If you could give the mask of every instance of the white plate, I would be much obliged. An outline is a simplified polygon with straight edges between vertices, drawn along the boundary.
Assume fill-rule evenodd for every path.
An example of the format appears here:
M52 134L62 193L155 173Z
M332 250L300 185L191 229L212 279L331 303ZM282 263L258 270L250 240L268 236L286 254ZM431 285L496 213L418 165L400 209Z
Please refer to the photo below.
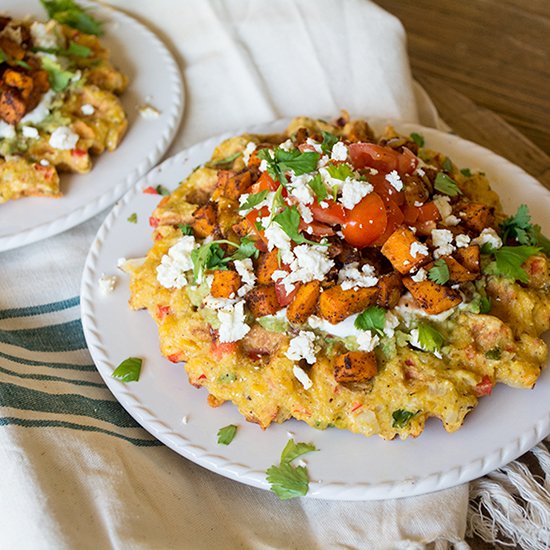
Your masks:
M141 193L142 188L162 183L172 189L197 165L207 160L222 136L196 145L164 162L139 183L117 204L100 229L88 255L81 287L82 318L86 339L96 365L111 391L132 416L149 432L181 455L217 473L244 483L266 489L265 470L278 461L290 430L298 441L313 442L320 451L306 456L311 482L308 496L327 499L370 500L409 496L435 491L474 479L514 459L543 439L550 430L550 372L544 372L534 391L513 389L500 385L468 416L462 430L452 434L446 433L438 420L431 419L418 439L385 441L376 437L369 438L334 429L319 431L295 420L271 427L263 433L257 425L246 423L229 402L214 410L206 404L206 389L198 390L189 385L183 366L170 363L159 354L156 325L146 312L131 312L127 305L129 294L127 277L119 272L119 282L113 294L105 296L98 290L98 279L102 273L115 274L117 259L144 256L151 244L151 230L146 221L160 197ZM406 133L415 131L424 135L428 146L448 154L460 166L485 171L500 194L506 211L511 212L522 202L528 203L535 220L543 224L550 194L524 171L486 149L457 137L415 125L395 123L397 130ZM136 383L123 384L111 378L112 369L130 355L144 358L141 380ZM218 446L216 439L218 429L231 423L239 425L238 435L229 447ZM284 120L251 130L270 132L285 128ZM138 216L137 226L125 221L134 211ZM543 228L549 233L550 226L546 220ZM188 416L188 424L181 423L183 416Z
M61 186L64 196L58 199L44 198L25 198L0 205L0 252L25 245L59 233L87 220L116 201L142 176L159 161L168 148L179 126L183 109L183 86L178 66L169 51L153 33L140 23L123 13L94 3L78 0L83 5L93 9L93 14L103 21L105 34L100 40L109 48L114 65L122 70L130 79L128 90L121 97L129 122L128 132L118 149L111 153L107 152L94 159L94 166L90 173L83 175L61 175ZM45 20L46 14L38 0L1 0L0 11L21 19L28 14ZM156 120L145 120L139 114L137 106L150 103L162 113Z

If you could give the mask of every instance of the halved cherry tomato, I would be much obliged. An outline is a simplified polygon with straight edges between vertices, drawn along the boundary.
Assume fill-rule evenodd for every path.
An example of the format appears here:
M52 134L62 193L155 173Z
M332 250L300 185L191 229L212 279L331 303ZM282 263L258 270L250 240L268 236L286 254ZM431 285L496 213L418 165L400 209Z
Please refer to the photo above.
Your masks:
M400 153L388 147L376 144L359 142L350 144L349 149L349 155L352 163L355 169L361 169L367 167L371 167L386 173L396 170L401 174L412 173L418 164L418 160L412 152L407 149Z
M314 221L307 223L300 219L299 229L305 236L312 235L320 237L326 237L331 236L335 234L334 229L328 225L320 222Z
M251 193L257 193L265 190L272 191L276 191L280 184L278 181L273 180L267 172L263 172L260 177L257 181L251 188Z
M346 213L342 205L335 202L333 199L322 201L328 204L328 207L324 208L320 205L318 201L314 201L309 207L313 215L314 219L320 222L332 225L345 223Z
M421 223L431 221L439 221L441 218L440 212L433 201L424 204L418 208L418 212L417 223Z
M419 214L419 208L408 204L404 206L403 212L404 216L404 221L407 225L411 225L415 224L418 218Z
M256 225L259 217L265 217L269 215L269 210L267 206L264 206L260 209L255 209L251 211L245 216L246 220L250 223L254 232L267 244L267 240L265 237L264 231L258 228Z
M385 178L386 174L380 173L375 175L369 175L368 180L373 186L375 191L380 195L382 199L386 201L390 200L400 206L404 203L405 199L404 191L397 191L395 187Z
M487 375L483 375L481 381L476 385L474 390L477 397L485 396L491 394L493 388L493 384L491 378Z
M288 294L286 290L282 283L276 282L275 287L276 296L279 303L282 307L285 307L291 303L297 291L297 286L295 286L293 290Z
M354 208L346 212L346 222L342 225L342 230L345 240L350 244L358 248L363 248L371 244L379 238L386 230L388 219L384 202L376 192L372 192L364 197Z
M379 246L383 245L393 232L402 224L404 220L404 216L398 205L392 200L388 200L386 203L388 220L386 229L382 235L376 240L371 244L374 246Z

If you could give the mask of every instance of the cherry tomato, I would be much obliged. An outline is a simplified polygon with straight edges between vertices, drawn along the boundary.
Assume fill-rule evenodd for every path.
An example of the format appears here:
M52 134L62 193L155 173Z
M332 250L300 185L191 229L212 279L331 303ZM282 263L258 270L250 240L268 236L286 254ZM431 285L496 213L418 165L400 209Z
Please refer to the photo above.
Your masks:
M276 191L280 184L280 183L274 180L267 172L263 172L260 177L257 181L251 188L251 193L254 194L265 190L272 191Z
M368 180L373 186L375 191L380 195L382 199L386 201L390 200L401 206L405 200L405 196L403 191L397 191L395 187L385 178L386 174L379 173L375 175L369 175Z
M328 208L322 208L322 207L317 200L309 206L312 212L314 219L320 222L332 225L345 223L346 215L344 207L331 199L331 200L322 201L328 204Z
M433 201L424 204L418 208L418 212L417 223L421 223L431 221L438 221L442 218L434 202Z
M264 243L267 243L267 239L265 237L264 231L258 228L256 225L259 217L265 217L269 215L269 210L267 206L264 206L260 209L255 209L248 213L245 217L250 224L254 232L261 238Z
M419 213L419 208L411 205L406 204L403 210L404 218L404 222L408 225L414 225L418 219Z
M372 192L364 197L352 210L347 211L346 216L346 222L342 225L342 230L345 240L350 244L358 248L363 248L371 244L379 238L385 232L388 222L388 218L384 202L376 192Z
M314 221L307 223L301 220L299 226L299 231L303 233L306 238L310 235L321 237L326 237L331 236L335 234L334 229L328 225L320 222Z
M376 240L371 244L374 246L379 246L383 245L393 232L402 224L404 220L404 216L398 205L392 200L388 200L386 203L388 220L386 229L382 235Z
M286 290L282 283L276 282L275 287L276 296L279 303L282 307L285 307L291 303L298 289L296 285L293 290L288 294Z
M350 144L349 149L349 155L352 163L355 169L361 169L367 167L371 167L386 173L397 170L399 174L412 173L418 164L418 160L412 152L407 149L400 153L388 147L376 144L359 142Z
M481 381L476 385L474 390L477 397L485 396L491 394L493 388L493 384L491 378L487 375L483 375Z

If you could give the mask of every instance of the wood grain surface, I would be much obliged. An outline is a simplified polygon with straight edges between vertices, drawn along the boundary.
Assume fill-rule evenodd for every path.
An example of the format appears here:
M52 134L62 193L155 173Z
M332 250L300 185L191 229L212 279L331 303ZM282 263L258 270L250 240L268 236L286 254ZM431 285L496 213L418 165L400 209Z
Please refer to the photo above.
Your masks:
M421 81L426 77L435 78L459 92L480 106L490 109L526 136L545 153L550 154L550 0L374 0L381 6L399 18L407 31L409 54L414 77Z

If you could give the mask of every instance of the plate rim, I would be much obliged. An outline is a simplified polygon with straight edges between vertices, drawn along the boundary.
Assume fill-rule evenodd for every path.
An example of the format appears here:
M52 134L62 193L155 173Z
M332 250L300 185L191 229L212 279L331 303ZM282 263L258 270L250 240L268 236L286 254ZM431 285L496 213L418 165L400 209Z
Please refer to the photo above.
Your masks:
M131 393L131 388L113 379L110 375L112 368L107 358L108 353L101 341L100 332L95 323L90 289L95 286L95 268L103 242L119 211L160 173L173 164L181 165L191 153L207 146L211 150L224 139L244 133L274 132L288 123L290 119L279 119L270 123L255 125L209 138L184 149L164 161L136 183L113 208L100 227L88 253L82 276L80 297L82 325L89 350L95 365L107 386L117 400L144 429L180 455L217 474L267 491L270 487L265 478L265 471L259 471L249 466L233 462L221 456L222 450L210 451L192 444L169 427ZM427 476L393 481L348 483L344 482L322 482L311 488L305 498L357 501L362 500L380 500L421 495L453 487L480 477L521 456L550 433L550 408L530 429L482 458L477 458L448 470L435 472ZM398 131L421 131L427 136L431 133L446 137L453 141L464 142L483 155L488 155L502 163L513 173L529 178L532 184L550 194L536 179L518 166L484 147L455 135L413 123L369 118L369 123L386 122L398 126Z
M83 6L108 14L117 24L132 26L148 37L158 50L161 56L160 61L166 66L173 97L166 126L161 138L154 144L150 153L108 192L100 195L92 201L64 214L59 217L36 226L6 235L0 236L0 252L7 251L31 244L63 232L85 222L111 205L131 189L133 184L145 175L153 168L167 151L175 137L183 116L185 97L182 73L174 57L168 48L154 32L135 18L125 12L114 7L86 0L79 0Z

